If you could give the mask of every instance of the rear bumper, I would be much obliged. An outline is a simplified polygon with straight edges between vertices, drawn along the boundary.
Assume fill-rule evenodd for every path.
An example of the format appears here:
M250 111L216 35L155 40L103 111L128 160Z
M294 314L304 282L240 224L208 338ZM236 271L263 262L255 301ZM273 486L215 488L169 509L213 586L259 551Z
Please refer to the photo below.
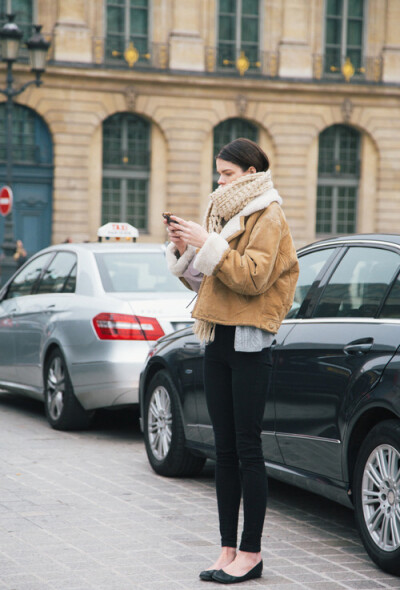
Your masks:
M113 354L107 354L106 347L102 349L103 356L92 354L90 359L86 358L80 359L76 357L68 362L70 374L75 394L84 408L89 410L98 408L138 403L139 377L149 350L149 344L144 342L137 346L124 345L108 349Z
M142 367L142 363L131 363L127 364L121 363L93 362L91 363L82 363L73 367L71 375L75 394L82 405L87 410L96 408L138 403L139 374Z

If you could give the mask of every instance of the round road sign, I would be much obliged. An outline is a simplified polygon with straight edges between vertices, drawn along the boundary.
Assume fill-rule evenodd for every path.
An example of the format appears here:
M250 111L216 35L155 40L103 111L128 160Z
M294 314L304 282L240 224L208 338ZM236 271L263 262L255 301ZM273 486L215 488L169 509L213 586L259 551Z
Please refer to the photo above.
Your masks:
M4 186L0 191L0 213L3 217L7 215L11 212L12 208L13 198L13 194L11 188L7 186Z

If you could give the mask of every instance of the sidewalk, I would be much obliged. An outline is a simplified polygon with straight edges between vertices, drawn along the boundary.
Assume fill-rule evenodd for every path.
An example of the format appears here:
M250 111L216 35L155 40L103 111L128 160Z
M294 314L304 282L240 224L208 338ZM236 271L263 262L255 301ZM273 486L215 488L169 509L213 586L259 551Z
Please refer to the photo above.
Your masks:
M148 464L139 428L131 413L102 413L91 432L63 433L52 430L46 423L42 404L0 392L0 590L183 590L220 588L217 584L200 582L198 572L211 565L218 552L218 533L212 462L208 463L202 475L195 479L166 479L155 475ZM261 579L237 586L242 590L264 588L275 590L315 589L323 590L400 588L400 578L390 576L377 569L365 553L355 529L352 511L292 487L270 481L270 497L263 542L264 574Z

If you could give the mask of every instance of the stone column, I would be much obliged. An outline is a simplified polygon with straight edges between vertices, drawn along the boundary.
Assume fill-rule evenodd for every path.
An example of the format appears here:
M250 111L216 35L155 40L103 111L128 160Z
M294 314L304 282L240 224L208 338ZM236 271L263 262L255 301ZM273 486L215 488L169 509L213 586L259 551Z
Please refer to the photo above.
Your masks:
M81 62L88 63L92 61L92 45L91 32L88 26L87 19L87 0L58 0L58 16L54 31L54 59L60 61Z
M283 77L312 78L312 52L310 44L309 25L311 20L310 15L314 3L307 0L284 0L283 15L282 37L279 48L279 75Z
M400 27L400 1L386 2L386 37L383 49L383 82L387 82L396 83L400 82L400 37L399 33Z
M193 71L204 71L204 41L201 36L200 32L202 19L201 18L201 3L196 0L185 0L185 5L183 10L182 5L182 0L173 0L173 27L169 38L170 50L170 68L173 69Z

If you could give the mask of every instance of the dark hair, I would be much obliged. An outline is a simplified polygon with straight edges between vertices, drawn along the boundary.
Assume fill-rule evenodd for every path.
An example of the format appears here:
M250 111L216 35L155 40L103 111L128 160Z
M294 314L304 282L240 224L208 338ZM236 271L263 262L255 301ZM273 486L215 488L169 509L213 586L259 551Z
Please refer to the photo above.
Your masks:
M269 161L267 156L263 150L254 142L245 138L238 138L224 146L219 152L216 157L237 165L244 171L247 171L252 165L256 170L256 172L267 171L269 168Z

